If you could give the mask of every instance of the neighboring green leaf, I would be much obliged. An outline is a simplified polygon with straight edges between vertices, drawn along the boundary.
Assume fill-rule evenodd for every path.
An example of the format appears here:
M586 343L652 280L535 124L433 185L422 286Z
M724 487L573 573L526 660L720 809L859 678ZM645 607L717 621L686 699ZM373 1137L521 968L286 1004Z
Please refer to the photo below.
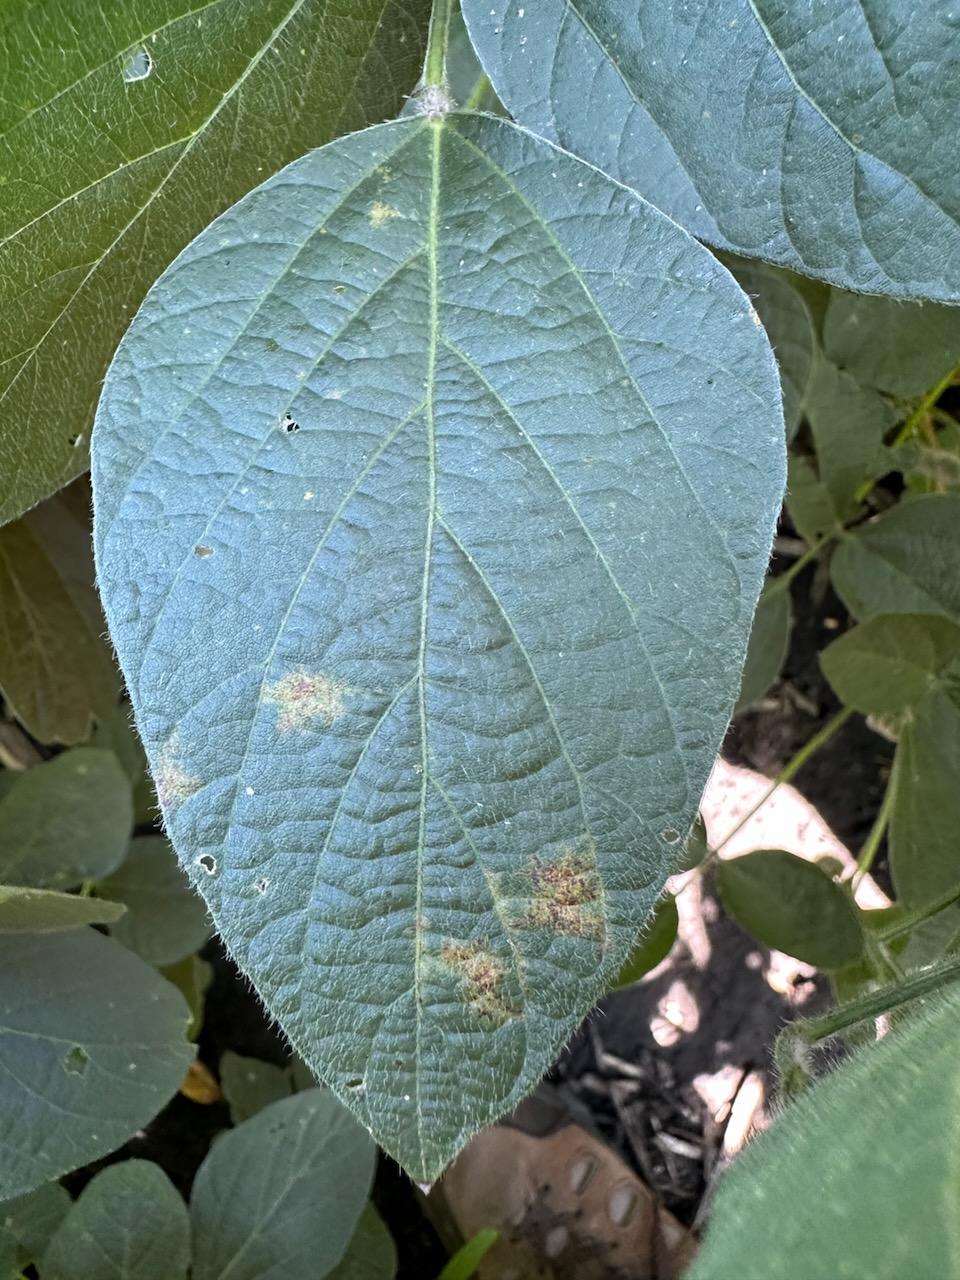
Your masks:
M111 749L119 760L133 787L134 819L136 826L152 825L157 819L158 811L155 793L143 748L132 722L129 705L115 705L107 717L99 721L90 744Z
M67 889L87 878L100 879L119 865L125 853L132 824L132 803L129 783L115 757L108 751L87 747L69 750L49 761L21 773L0 801L0 879L10 884Z
M432 1180L475 1130L515 1104L531 1087L624 961L673 864L727 723L781 495L784 442L774 359L741 291L710 254L624 187L512 125L483 115L385 124L308 155L250 196L196 240L151 292L108 375L94 438L98 563L102 591L172 840L232 951L305 1059L413 1175Z
M853 615L864 620L875 614L904 612L943 614L960 622L960 495L928 495L901 502L888 513L845 533L831 561L831 572L834 586Z
M941 693L930 696L918 707L900 735L893 780L894 800L889 833L891 866L898 899L908 906L920 906L960 882L960 857L957 852L960 821L960 663L954 663L953 698Z
M189 884L168 841L158 835L134 838L120 868L98 886L98 891L109 898L125 904L128 912L111 930L111 935L156 967L172 964L202 947L211 931L205 903Z
M861 1051L799 1097L743 1153L719 1183L705 1242L686 1280L834 1280L843 1275L882 1280L947 1280L960 1274L960 1239L957 1232L957 1206L960 1199L960 1115L956 1102L960 1085L960 987L955 983L904 1018L883 1039Z
M731 258L728 264L736 278L753 302L773 347L777 360L783 397L785 422L788 439L792 438L800 424L813 371L813 364L817 341L810 309L802 293L797 290L786 275L763 263Z
M76 744L89 738L94 718L107 715L117 700L119 680L115 663L103 637L105 626L94 587L89 522L79 520L71 495L58 495L15 523L0 528L0 687L14 715L40 742Z
M864 385L907 399L921 395L936 384L949 370L960 364L960 308L932 303L904 303L885 298L833 291L826 311L823 339L826 356Z
M644 933L612 985L613 989L631 985L659 964L669 953L676 938L679 921L675 897L671 894L662 899L649 921Z
M863 937L857 911L848 894L816 865L783 850L767 850L720 861L716 872L723 904L731 916L762 943L819 968L839 969L858 960L863 953Z
M482 1260L499 1239L499 1233L495 1230L487 1228L479 1231L452 1256L441 1272L438 1280L471 1280Z
M0 886L0 933L48 932L75 928L91 924L105 924L117 921L126 910L122 903L40 889L15 886Z
M126 0L120 5L37 9L31 0L9 0L4 9L0 59L0 171L4 180L0 221L0 521L10 520L86 469L86 442L104 370L146 291L179 250L217 214L286 162L343 132L394 114L420 72L429 0L354 0L336 7L323 0L210 0L192 7L183 0Z
M819 478L814 460L806 455L791 452L788 464L788 478L786 498L787 511L797 531L806 542L812 545L842 526L842 516L825 484Z
M818 477L829 495L841 523L853 517L859 509L858 490L894 468L897 460L883 444L884 436L899 418L897 412L882 395L858 384L856 380L819 355L815 361L805 407L815 447Z
M191 1280L269 1280L283 1276L325 1276L342 1259L365 1206L373 1174L376 1150L366 1133L328 1091L313 1089L274 1103L249 1120L219 1137L201 1166L193 1186L190 1209L194 1246Z
M872 715L896 725L924 700L942 688L945 682L954 684L960 664L960 625L936 614L900 614L876 615L848 632L823 650L820 660L825 674L842 701L866 715Z
M133 1158L103 1169L85 1188L52 1239L41 1261L42 1280L186 1280L190 1259L190 1221L184 1202L158 1164Z
M227 1051L220 1057L219 1074L223 1094L230 1107L231 1119L234 1125L239 1125L272 1103L288 1096L293 1092L291 1076L287 1069L268 1062Z
M361 1215L357 1227L341 1260L328 1274L328 1280L392 1280L396 1273L397 1263L396 1250L389 1232L373 1205L368 1204Z
M900 0L872 0L867 7L835 0L814 10L800 0L677 0L638 5L635 0L541 0L521 6L510 0L462 0L473 44L500 97L517 120L636 189L699 237L742 254L776 262L846 288L898 296L960 300L960 169L946 161L954 144L960 96L954 61L957 38L956 15L937 3L914 6L906 23Z
M0 937L0 1197L16 1196L113 1150L153 1116L177 1089L194 1052L184 1038L188 1010L179 994L134 955L92 929L64 933Z
M775 586L776 579L769 579L762 594L755 614L742 676L740 692L735 711L741 712L766 693L779 675L788 651L792 621L790 590Z
M164 978L180 992L187 1004L190 1014L190 1020L187 1031L187 1038L193 1042L197 1040L203 1025L206 995L213 981L214 973L212 965L196 955L189 955L172 965L164 966L160 971Z
M22 1267L41 1257L50 1239L70 1209L72 1202L68 1192L55 1181L40 1186L35 1190L24 1195L0 1203L0 1228L10 1236L18 1247Z

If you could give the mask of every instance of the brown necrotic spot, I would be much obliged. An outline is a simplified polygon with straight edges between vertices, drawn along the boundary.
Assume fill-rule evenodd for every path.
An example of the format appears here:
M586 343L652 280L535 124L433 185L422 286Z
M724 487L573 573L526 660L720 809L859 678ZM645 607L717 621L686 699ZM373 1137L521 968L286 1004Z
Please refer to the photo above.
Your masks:
M174 733L162 747L154 771L154 779L158 800L163 808L173 808L180 804L200 789L201 783L199 779L189 774L178 759L179 751L178 735Z
M604 933L602 890L593 842L588 840L578 848L562 850L557 860L534 859L531 875L530 897L526 923L534 927L547 929L563 935L587 937L602 941Z
M399 210L388 205L378 200L373 203L370 208L369 217L370 224L377 229L390 220L401 216Z
M321 673L309 673L302 668L288 673L266 689L266 701L274 703L278 707L276 724L281 733L316 726L328 726L337 721L346 711L345 700L350 691L348 686Z
M507 990L508 969L506 965L482 946L450 941L443 947L440 957L443 964L458 976L465 1001L478 1018L497 1025L520 1015L520 1011L509 997Z

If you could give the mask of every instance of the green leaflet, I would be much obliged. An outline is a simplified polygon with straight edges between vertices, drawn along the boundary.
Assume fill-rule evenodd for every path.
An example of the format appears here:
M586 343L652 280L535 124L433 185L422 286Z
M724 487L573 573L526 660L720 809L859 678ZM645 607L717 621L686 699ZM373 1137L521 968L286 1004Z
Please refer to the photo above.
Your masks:
M150 284L191 237L274 168L341 133L392 113L418 78L428 0L354 0L336 7L325 0L134 0L107 6L7 0L0 23L0 176L0 521L12 519L86 469L89 429L104 372L119 340Z
M770 579L761 597L755 614L742 675L741 686L736 708L739 713L765 694L780 674L787 655L792 627L792 609L789 589L773 587L777 579Z
M97 557L101 588L172 841L225 939L305 1059L415 1177L431 1180L472 1134L528 1092L584 1012L616 975L675 861L729 715L782 489L784 445L774 360L742 293L706 250L628 190L507 122L461 113L441 120L408 119L354 135L290 165L202 234L157 284L121 347L106 384L94 437Z
M329 1274L329 1280L392 1280L396 1273L397 1263L396 1250L388 1230L373 1205L369 1203L361 1215L356 1229L342 1259Z
M102 924L117 921L123 914L125 907L121 903L41 889L0 885L0 933L56 932L89 924Z
M769 1130L754 1141L720 1182L704 1247L688 1274L690 1280L834 1280L845 1273L879 1280L947 1280L960 1274L960 1237L957 1230L957 1208L960 1192L957 1152L960 1130L956 1100L960 1083L960 985L956 983L914 1011L880 1042L863 1050L792 1102Z
M312 1089L274 1103L216 1141L196 1176L189 1205L193 1240L192 1280L276 1280L288 1276L326 1276L343 1258L366 1205L377 1152L365 1133L327 1090Z
M63 1220L44 1253L40 1270L45 1280L186 1280L190 1256L190 1224L185 1204L159 1165L133 1158L104 1169L93 1178Z
M144 963L117 944L88 928L61 933L0 935L0 1199L18 1195L115 1149L157 1113L178 1087L193 1053L184 1036L188 1012L179 994Z
M209 937L210 929L204 904L192 890L179 866L169 842L160 836L144 836L132 840L126 859L118 870L100 884L97 889L103 896L124 904L128 911L111 929L111 935L151 964L158 966L173 964L199 949Z
M517 120L632 186L695 234L721 247L788 266L846 288L898 296L960 301L960 170L945 161L954 144L960 97L954 61L960 18L955 10L930 0L914 5L906 22L900 0L825 0L814 9L802 0L672 0L638 5L635 0L541 0L521 6L513 0L463 0L464 15L477 52L500 97Z
M18 1279L24 1265L42 1255L50 1238L65 1217L72 1203L68 1192L56 1182L41 1184L36 1190L0 1203L0 1230L13 1240L21 1256L21 1264L14 1273Z
M862 385L907 398L919 396L937 383L950 369L960 365L960 307L932 304L906 304L889 299L833 291L825 315L823 335L824 350L829 359L855 377Z

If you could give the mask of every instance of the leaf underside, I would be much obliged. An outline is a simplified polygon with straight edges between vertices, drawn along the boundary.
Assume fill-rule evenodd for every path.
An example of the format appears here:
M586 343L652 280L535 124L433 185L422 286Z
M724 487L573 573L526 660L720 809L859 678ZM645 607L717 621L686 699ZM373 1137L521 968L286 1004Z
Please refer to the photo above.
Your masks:
M378 126L305 157L260 187L195 241L154 288L109 373L93 439L99 581L172 841L225 939L305 1059L412 1175L432 1179L468 1138L526 1093L624 960L682 845L729 714L783 484L783 427L772 355L743 295L711 255L631 192L507 122L466 114Z
M517 120L629 184L692 232L717 246L766 260L863 292L960 301L960 169L953 156L960 95L956 56L960 13L941 3L920 3L906 10L900 0L828 0L813 6L803 0L674 0L638 5L635 0L542 0L520 7L511 0L463 0L464 15L477 52L500 97Z

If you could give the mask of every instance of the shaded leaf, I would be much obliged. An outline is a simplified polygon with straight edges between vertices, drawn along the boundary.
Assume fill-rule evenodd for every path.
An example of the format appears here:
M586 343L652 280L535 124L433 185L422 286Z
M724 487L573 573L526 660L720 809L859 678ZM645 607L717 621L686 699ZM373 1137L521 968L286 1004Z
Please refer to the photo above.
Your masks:
M951 369L960 364L960 308L932 303L904 303L885 298L833 291L827 308L823 332L824 349L827 357L863 384L907 399L919 396L932 387Z
M336 8L322 0L211 0L197 8L176 0L141 0L107 7L93 6L72 18L57 5L40 9L26 0L6 4L0 59L0 172L7 176L0 216L0 518L8 521L86 469L86 441L106 364L150 284L195 233L272 170L342 132L391 115L419 76L429 3L425 0L356 0Z
M396 1273L397 1263L396 1250L389 1232L373 1205L368 1204L361 1215L357 1227L341 1260L328 1274L330 1280L392 1280Z
M239 1125L272 1103L290 1095L292 1091L292 1081L288 1070L275 1064L227 1051L220 1058L219 1070L222 1092L230 1108L231 1119L234 1125Z
M194 1043L198 1038L204 1022L205 996L213 981L213 968L209 961L204 960L195 955L189 955L172 965L164 966L160 971L165 979L179 991L186 1002L190 1012L190 1021L187 1031L187 1038Z
M955 664L953 679L954 698L942 693L933 694L921 703L901 732L893 776L894 800L889 833L891 867L898 899L908 906L920 906L960 882L957 834L960 829L960 787L960 664Z
M193 889L184 874L168 841L159 836L144 836L132 840L126 858L118 870L98 886L103 895L126 905L128 913L111 928L111 935L155 967L172 964L202 947L211 932L205 903Z
M789 590L782 587L773 588L776 579L771 579L761 596L754 618L743 671L740 692L735 711L742 711L765 694L780 674L788 651L792 621L792 610Z
M956 982L904 1019L881 1042L868 1046L801 1095L745 1151L719 1185L705 1242L687 1280L834 1280L845 1273L879 1280L943 1280L958 1273L957 1201L960 1196L960 1174L956 1157L960 1128L956 1099L960 1083L960 987ZM886 1158L877 1155L881 1141Z
M274 1103L237 1128L224 1133L215 1143L196 1176L190 1206L194 1245L192 1280L270 1280L279 1276L325 1275L342 1259L367 1200L377 1151L371 1140L330 1092L313 1089Z
M94 719L108 714L116 701L119 677L111 654L102 637L106 629L94 587L89 523L80 519L68 495L59 495L16 522L0 528L0 687L14 715L37 740L46 743L76 744L89 738Z
M40 1258L49 1240L69 1210L72 1202L68 1192L55 1181L39 1186L36 1190L0 1203L0 1228L8 1234L18 1247L21 1266L26 1266L29 1262Z
M417 1178L432 1179L471 1134L528 1092L587 1009L619 970L672 865L726 725L780 499L784 443L773 358L740 290L709 253L626 189L504 121L460 113L441 120L404 120L353 136L299 160L200 236L149 295L108 376L94 440L99 578L172 840L230 948L307 1062ZM454 1069L469 1044L471 1072Z
M629 986L658 965L669 953L676 939L679 921L674 895L667 895L657 906L642 937L622 968L613 985L613 989Z
M157 820L158 810L154 787L149 775L145 753L132 722L129 705L119 704L112 708L110 713L98 723L90 745L105 747L113 751L130 780L133 789L134 821L136 826L152 825Z
M90 924L104 924L117 921L123 914L125 909L122 903L40 889L15 886L0 886L0 933L47 932L75 928Z
M135 956L90 928L67 933L0 937L0 1196L15 1196L113 1150L153 1116L176 1090L194 1051L183 1039L188 1010L178 993Z
M791 452L788 464L788 478L786 500L787 511L797 531L808 544L812 545L842 526L842 515L827 488L818 475L814 460L806 455Z
M903 501L886 514L845 533L830 563L833 585L852 613L862 620L879 613L939 613L960 621L960 495L930 495Z
M104 1169L87 1185L53 1237L43 1257L41 1272L45 1280L186 1280L190 1258L190 1222L183 1200L157 1163L132 1158Z
M762 943L819 968L838 969L857 961L863 952L863 939L858 913L848 894L815 864L781 850L767 850L720 861L716 872L724 906L735 920Z
M785 265L848 289L899 296L960 300L960 169L942 160L953 145L960 95L952 63L957 17L940 5L917 5L905 24L900 0L873 0L869 6L833 3L814 10L796 0L671 0L639 7L634 0L542 0L520 7L511 0L462 0L472 41L500 97L517 120L635 188L699 237L725 248Z
M100 879L122 862L132 826L132 803L129 783L114 755L103 749L77 747L18 775L0 802L0 879L10 884L67 889L86 879Z

